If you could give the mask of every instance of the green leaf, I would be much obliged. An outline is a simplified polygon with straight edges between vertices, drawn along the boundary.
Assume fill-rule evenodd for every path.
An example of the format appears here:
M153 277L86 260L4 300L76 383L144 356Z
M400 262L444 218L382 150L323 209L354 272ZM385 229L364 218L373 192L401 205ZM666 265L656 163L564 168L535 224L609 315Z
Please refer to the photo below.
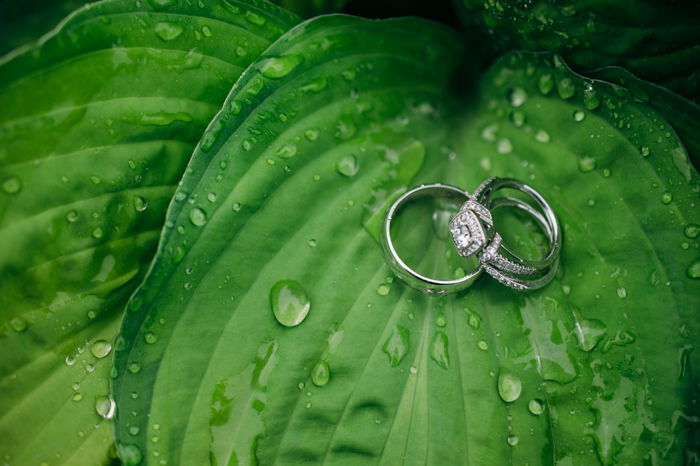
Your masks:
M479 27L487 32L491 46L501 53L514 48L538 51L543 50L559 53L578 70L590 70L606 66L621 66L640 78L660 84L696 101L700 98L700 87L697 75L700 70L700 9L697 4L677 1L663 2L652 0L619 1L615 0L588 0L573 2L562 0L540 0L525 2L517 0L455 0L465 25Z
M273 3L277 4L282 7L297 14L302 17L309 18L322 14L332 13L340 11L347 2L347 0L273 0Z
M614 83L629 90L635 98L651 106L666 118L683 143L688 153L689 158L696 168L700 167L700 106L664 88L649 82L639 79L621 67L606 67L592 72L591 75L595 78Z
M74 10L90 2L86 0L38 0L30 3L19 0L6 0L0 3L0 55L3 55L15 48L22 46L37 39L59 23L62 19Z
M3 246L0 255L0 352L4 355L0 364L0 451L4 461L13 464L99 464L106 461L114 438L108 403L111 343L119 328L123 308L153 255L170 198L198 139L243 69L298 19L268 3L234 1L201 6L175 2L136 2L119 0L102 2L79 10L62 23L60 28L34 45L3 58L0 64L0 239Z
M329 15L303 23L280 38L239 80L196 151L170 208L156 259L140 290L133 296L122 328L113 387L118 406L118 449L126 465L157 457L173 464L467 464L639 464L650 457L675 465L697 453L691 439L697 426L697 352L691 351L698 334L698 176L687 160L669 155L684 149L674 132L666 138L663 116L607 83L582 79L552 56L513 54L496 63L480 85L477 100L459 101L449 86L462 53L451 31L420 20L369 21ZM467 293L438 298L418 293L394 279L373 236L374 220L397 190L423 182L446 182L472 190L488 175L513 176L530 182L550 200L564 227L562 271L548 288L519 295L484 277ZM444 240L441 205L430 220L432 205L422 205L402 219L406 259L438 274L455 273L444 253L455 255ZM530 253L542 247L534 224L505 218L509 240Z

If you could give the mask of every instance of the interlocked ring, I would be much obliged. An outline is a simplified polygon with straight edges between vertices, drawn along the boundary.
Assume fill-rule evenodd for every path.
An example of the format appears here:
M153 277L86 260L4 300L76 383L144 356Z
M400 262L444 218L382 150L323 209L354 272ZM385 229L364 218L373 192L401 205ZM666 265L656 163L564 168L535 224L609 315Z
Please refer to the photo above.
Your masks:
M521 290L538 288L549 283L556 271L561 240L559 225L553 212L542 196L529 186L512 179L500 178L488 178L472 195L456 187L442 184L421 185L408 191L395 200L387 212L382 229L382 244L387 262L399 278L411 286L426 293L442 294L460 291L470 287L483 271L507 286ZM460 212L450 221L450 231L458 251L463 257L478 259L464 276L454 280L441 280L427 277L417 272L403 261L395 249L391 233L392 222L398 213L408 202L425 197L434 197L453 200L461 204ZM551 246L548 256L539 260L524 259L513 253L503 242L502 238L494 229L491 211L502 207L515 207L531 215L540 225L545 232ZM542 213L526 202L514 197L491 197L492 192L506 188L517 189L530 196L541 209Z
M532 187L512 178L502 178L492 177L483 182L463 205L459 214L454 217L450 225L452 236L459 253L465 257L477 256L485 271L500 282L512 288L520 290L531 290L540 288L550 282L557 270L559 254L561 247L561 230L555 214L544 198ZM531 215L540 225L547 237L550 247L544 258L532 260L520 257L505 245L500 234L495 231L489 210L503 206L512 206L523 210ZM539 211L523 201L512 197L493 198L491 194L502 189L514 189L529 196L538 207Z
M478 262L475 269L471 270L461 277L453 280L440 280L424 276L416 271L404 262L396 251L391 234L391 228L392 222L402 208L411 201L427 197L432 197L452 200L460 204L469 199L469 194L457 187L441 184L429 184L415 187L397 198L388 210L384 222L382 232L382 244L387 262L397 276L412 287L425 293L436 294L443 294L460 291L470 287L482 272L482 267Z

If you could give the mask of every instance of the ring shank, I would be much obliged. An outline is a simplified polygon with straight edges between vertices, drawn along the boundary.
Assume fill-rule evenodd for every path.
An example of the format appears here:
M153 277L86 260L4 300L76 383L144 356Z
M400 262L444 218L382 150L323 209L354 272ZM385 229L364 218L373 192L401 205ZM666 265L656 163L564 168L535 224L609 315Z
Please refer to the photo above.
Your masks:
M432 294L444 294L458 291L468 288L478 278L482 271L482 267L479 263L476 269L457 279L451 280L440 280L424 276L406 264L401 258L396 250L391 233L392 221L405 206L408 202L423 198L436 198L454 200L458 206L470 198L467 192L453 186L441 184L428 184L419 186L408 191L396 199L388 211L383 224L382 244L387 261L394 271L404 282L421 291Z

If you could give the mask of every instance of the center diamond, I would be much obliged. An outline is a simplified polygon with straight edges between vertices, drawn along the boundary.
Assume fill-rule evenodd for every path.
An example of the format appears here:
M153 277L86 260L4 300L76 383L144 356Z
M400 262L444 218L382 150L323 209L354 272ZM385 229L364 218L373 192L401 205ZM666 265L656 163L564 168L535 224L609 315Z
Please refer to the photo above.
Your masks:
M487 240L485 227L483 222L486 222L489 227L492 223L490 212L481 205L473 201L468 201L457 215L450 221L450 229L454 243L460 255L467 257L474 255L483 249L486 245Z

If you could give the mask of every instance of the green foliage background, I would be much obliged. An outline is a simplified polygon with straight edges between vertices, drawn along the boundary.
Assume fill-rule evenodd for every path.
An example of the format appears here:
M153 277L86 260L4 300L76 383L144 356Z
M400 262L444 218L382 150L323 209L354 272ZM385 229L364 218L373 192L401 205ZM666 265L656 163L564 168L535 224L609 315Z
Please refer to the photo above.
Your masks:
M0 460L7 465L60 464L617 464L697 464L700 453L697 354L700 260L698 67L700 63L700 17L697 7L682 2L628 1L456 1L452 3L334 1L176 0L23 3L9 0L0 8L0 143ZM469 292L443 297L422 296L391 277L376 240L378 223L393 196L419 183L444 182L470 190L490 175L525 179L549 198L565 230L561 272L549 286L534 293L515 293L484 277ZM444 236L445 207L425 204L401 217L404 246L411 261L443 277L459 273L461 265ZM519 249L537 255L543 244L538 228L521 218L504 218L503 227ZM272 310L279 304L310 310L298 327L280 326ZM280 302L278 289L294 292Z

